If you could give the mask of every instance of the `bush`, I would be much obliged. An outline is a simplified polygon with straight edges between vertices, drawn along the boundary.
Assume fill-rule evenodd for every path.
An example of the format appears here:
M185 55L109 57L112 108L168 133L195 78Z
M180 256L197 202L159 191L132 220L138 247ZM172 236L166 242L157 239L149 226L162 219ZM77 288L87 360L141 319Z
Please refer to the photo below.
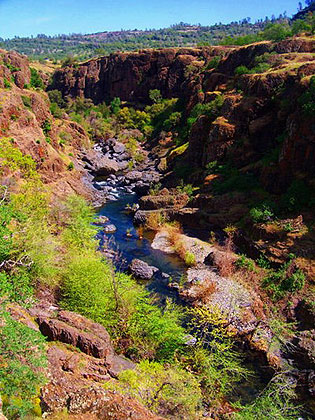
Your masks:
M302 109L305 115L309 116L313 116L315 112L315 76L310 77L310 82L309 87L305 93L299 98L299 103L302 107Z
M31 74L30 85L33 89L34 88L44 89L44 84L36 69L32 68L30 68Z
M31 109L32 109L31 102L31 98L29 96L23 95L21 97L23 103L26 108Z
M52 115L56 118L62 118L63 114L63 112L60 107L59 107L57 103L51 103L50 107L50 111Z
M249 213L251 218L254 223L262 223L269 222L274 219L274 214L272 209L267 205L263 204L262 206L252 208Z
M273 270L264 278L263 282L263 286L267 288L271 293L274 299L277 300L281 298L288 292L293 293L303 288L305 280L305 274L298 268L296 266L294 258L294 255L290 255L288 262L282 265L278 271Z
M104 386L108 389L112 389L118 392L136 399L141 403L158 414L166 417L176 415L176 418L181 419L195 418L196 413L201 405L202 396L200 386L198 382L192 374L178 367L167 368L155 362L141 361L135 370L128 370L120 373L117 383L109 382Z
M235 72L235 75L239 76L245 74L249 74L250 72L250 71L246 66L242 65L240 66L239 66L235 69L234 74Z
M111 101L110 105L111 107L111 109L113 114L117 114L120 110L121 102L120 98L116 97Z
M189 266L193 266L196 265L196 259L194 254L188 251L187 251L185 255L185 264Z
M227 329L228 323L224 316L216 306L203 306L193 308L188 311L188 326L193 336L197 340L195 345L185 353L185 357L181 361L183 366L196 374L202 386L203 390L204 401L212 407L225 396L229 394L239 385L240 381L248 376L248 371L241 364L241 359L239 353L234 352L232 339L233 333Z
M242 254L235 262L235 266L239 268L244 268L250 271L254 271L255 270L255 266L254 261L246 257L246 256Z
M294 180L291 184L287 190L281 197L281 201L280 203L283 210L287 211L287 210L296 212L306 207L311 207L315 204L314 197L314 192L301 180Z
M143 297L138 298L135 307L135 309L129 323L128 331L133 343L128 350L130 356L136 357L137 360L145 358L154 359L160 361L170 362L174 361L175 354L179 352L183 349L185 332L183 328L180 324L181 314L179 310L175 305L169 304L162 310L154 305L154 301L150 299L143 293Z
M12 275L10 275L4 272L0 272L0 298L5 298L11 301L14 301L19 303L26 304L31 301L33 294L33 289L30 277L26 271L20 271Z
M283 374L276 374L269 383L264 390L254 401L254 402L244 407L238 406L238 410L232 416L232 420L247 420L266 419L289 420L295 420L302 417L295 403L296 396L293 382Z
M51 103L55 103L61 108L65 108L66 104L65 100L63 99L62 94L59 90L51 90L53 91L48 91L48 96L50 100Z
M5 78L4 79L4 88L7 89L11 89L11 84L9 80Z
M156 89L154 89L149 91L149 97L153 103L160 103L162 100L162 96L160 90Z
M51 123L51 122L47 119L43 122L41 127L43 131L46 136L48 135L52 128Z
M28 415L34 414L36 399L40 387L44 385L46 381L44 374L44 369L46 365L44 341L44 337L39 333L12 319L8 312L0 307L0 313L3 324L0 330L0 393L2 396L4 404L3 410L5 415L10 419L24 418Z
M10 222L13 216L12 207L6 204L2 204L0 207L0 263L6 260L9 256L11 252L12 248L12 233L9 227Z
M222 58L219 54L218 56L214 56L207 64L205 68L205 70L214 69L216 69L218 66Z
M74 169L74 165L73 162L70 162L67 167L68 172L69 171L72 171Z

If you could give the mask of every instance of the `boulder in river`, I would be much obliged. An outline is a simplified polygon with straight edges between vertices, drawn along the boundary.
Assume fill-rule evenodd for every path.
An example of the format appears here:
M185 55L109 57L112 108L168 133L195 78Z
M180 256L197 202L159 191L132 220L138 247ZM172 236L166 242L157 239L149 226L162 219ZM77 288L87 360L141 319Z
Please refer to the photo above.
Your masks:
M107 235L108 234L116 232L117 229L115 225L113 224L109 224L105 226L104 227L104 231Z
M94 224L98 226L100 226L104 225L109 222L109 218L106 216L102 215L98 217L93 221L93 225Z
M133 259L130 265L129 266L129 270L131 274L135 277L139 279L145 280L149 280L153 277L155 273L159 271L159 269L153 266L151 266L145 262L139 259Z

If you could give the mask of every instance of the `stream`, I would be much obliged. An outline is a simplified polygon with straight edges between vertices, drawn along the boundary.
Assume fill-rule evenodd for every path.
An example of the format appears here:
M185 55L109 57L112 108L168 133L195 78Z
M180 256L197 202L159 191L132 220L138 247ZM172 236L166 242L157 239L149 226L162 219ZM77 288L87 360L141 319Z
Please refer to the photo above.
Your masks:
M135 193L133 194L122 192L116 194L117 199L108 201L98 211L97 216L105 216L109 218L109 223L115 225L117 229L114 233L107 234L103 231L99 232L98 237L101 247L107 244L112 249L119 253L119 265L118 269L125 271L133 259L139 259L149 264L158 268L161 272L169 275L174 281L178 281L186 271L186 267L183 261L179 257L174 254L167 254L151 247L154 236L154 232L143 232L143 238L140 240L138 231L133 224L133 215L124 210L127 204L133 205L138 202L138 197ZM175 292L171 290L158 279L154 278L145 284L148 291L157 293L163 297L175 297ZM131 236L126 235L127 231Z

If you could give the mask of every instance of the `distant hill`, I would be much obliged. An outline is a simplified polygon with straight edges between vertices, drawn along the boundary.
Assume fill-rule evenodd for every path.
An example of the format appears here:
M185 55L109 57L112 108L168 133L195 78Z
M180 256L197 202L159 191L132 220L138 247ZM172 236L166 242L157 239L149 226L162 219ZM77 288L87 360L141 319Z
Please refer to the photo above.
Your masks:
M249 17L237 22L232 22L228 24L219 23L211 26L192 25L184 23L180 23L164 29L136 30L126 30L111 32L103 32L83 35L81 34L74 34L53 36L47 36L41 33L35 37L25 38L15 37L12 39L0 39L0 47L9 50L14 50L36 59L47 58L59 60L71 55L76 57L81 60L87 59L97 55L105 55L113 52L122 51L131 51L146 48L189 47L199 45L216 45L226 37L229 36L233 37L254 34L262 30L271 21L273 22L286 19L282 14L277 18L273 17L259 20L252 24Z
M109 32L106 31L92 34L63 34L55 36L48 36L44 34L39 34L35 37L15 37L11 39L0 39L0 48L16 51L29 56L34 59L44 59L61 60L67 57L71 56L79 60L85 60L98 55L107 55L114 52L131 51L148 48L189 47L208 45L216 45L220 43L226 38L244 37L252 36L263 30L270 23L287 23L295 19L304 18L307 13L314 11L315 3L308 0L309 6L301 10L291 19L287 17L285 12L277 17L273 15L269 18L260 19L252 23L249 17L226 24L219 23L209 26L193 25L181 22L168 28L143 30L125 30Z

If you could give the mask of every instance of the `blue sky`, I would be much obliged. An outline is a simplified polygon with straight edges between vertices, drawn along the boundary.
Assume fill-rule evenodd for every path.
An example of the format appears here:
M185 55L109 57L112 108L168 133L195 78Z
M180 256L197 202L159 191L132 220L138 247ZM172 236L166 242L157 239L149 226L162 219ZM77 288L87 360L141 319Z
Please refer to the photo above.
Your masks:
M250 16L253 20L274 14L278 15L286 10L289 16L296 12L298 1L294 0L227 0L223 1L213 0L0 0L0 37L7 38L15 36L28 36L43 33L50 35L65 33L88 33L126 29L162 28L181 21L191 23L200 23L204 25L213 24L220 21L226 23Z

